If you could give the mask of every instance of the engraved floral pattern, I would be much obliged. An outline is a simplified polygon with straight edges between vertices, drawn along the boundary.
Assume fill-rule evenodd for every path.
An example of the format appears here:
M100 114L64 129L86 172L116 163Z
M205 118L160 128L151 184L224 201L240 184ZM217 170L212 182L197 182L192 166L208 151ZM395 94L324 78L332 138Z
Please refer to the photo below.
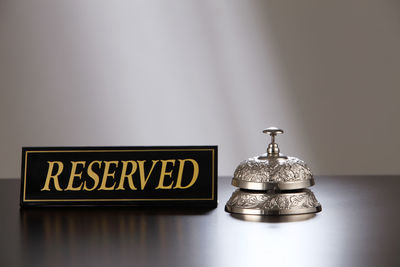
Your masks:
M262 193L254 193L238 190L235 191L227 203L227 206L233 206L239 208L246 208L266 210L298 209L314 208L320 205L312 192L305 188L302 192L292 193L278 193L274 194Z
M272 183L285 182L294 182L308 180L312 179L312 173L304 161L294 157L289 157L283 160L281 159L259 159L259 157L254 157L240 163L236 169L234 173L234 178L245 181L254 182L268 182Z

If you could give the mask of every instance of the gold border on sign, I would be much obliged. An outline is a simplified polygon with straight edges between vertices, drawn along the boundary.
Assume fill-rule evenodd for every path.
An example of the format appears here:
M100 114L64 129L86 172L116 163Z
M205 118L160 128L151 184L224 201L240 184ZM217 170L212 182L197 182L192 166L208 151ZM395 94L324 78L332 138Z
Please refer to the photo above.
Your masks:
M214 170L215 166L214 161L214 153L215 149L170 149L166 150L158 149L140 150L137 149L133 150L57 150L39 151L41 150L35 151L25 151L24 181L24 185L23 200L25 202L44 202L48 201L50 202L55 201L53 202L61 201L59 202L78 201L171 201L184 200L182 201L189 200L214 200L214 186L215 181L214 178L215 174ZM31 199L26 199L26 178L28 153L42 153L65 152L149 152L162 151L212 151L212 176L211 174L212 182L212 194L211 198L191 198L187 199L179 198L149 199L150 198L142 199L37 199L39 200Z

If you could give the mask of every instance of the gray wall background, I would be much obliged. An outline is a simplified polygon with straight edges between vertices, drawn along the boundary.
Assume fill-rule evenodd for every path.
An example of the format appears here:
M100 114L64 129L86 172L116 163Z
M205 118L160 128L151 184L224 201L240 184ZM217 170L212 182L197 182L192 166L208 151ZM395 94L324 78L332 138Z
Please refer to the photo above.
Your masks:
M219 146L219 175L230 175L241 160L264 152L267 144L261 129L273 125L285 128L286 134L278 138L283 153L299 157L308 162L316 174L400 174L400 104L400 1L220 1L216 0L190 1L122 1L118 0L12 1L0 0L0 178L20 177L21 146L110 145L191 145L214 144Z

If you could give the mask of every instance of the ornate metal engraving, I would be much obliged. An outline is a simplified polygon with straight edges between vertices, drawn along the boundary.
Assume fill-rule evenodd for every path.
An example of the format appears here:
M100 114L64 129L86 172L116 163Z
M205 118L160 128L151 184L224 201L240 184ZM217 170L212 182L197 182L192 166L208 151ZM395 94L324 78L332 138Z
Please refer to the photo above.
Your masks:
M235 171L232 181L232 185L241 188L234 192L224 208L229 213L260 215L282 215L303 214L320 212L322 209L320 204L310 190L305 188L314 185L314 179L310 168L301 160L295 157L288 157L280 153L279 145L274 141L277 134L282 134L284 130L274 127L269 127L262 132L270 135L271 141L268 146L266 153L257 157L253 157L241 162Z
M320 204L317 200L312 192L307 189L305 189L300 192L292 193L278 193L274 194L266 193L257 193L238 190L235 191L227 203L227 206L236 208L247 209L271 210L275 210L306 209L315 208L320 206Z
M286 182L298 182L313 179L312 172L307 166L304 161L294 157L289 157L286 159L260 159L260 157L253 157L240 163L236 169L234 173L234 178L244 181L253 182L260 182L258 183L267 182L271 183Z

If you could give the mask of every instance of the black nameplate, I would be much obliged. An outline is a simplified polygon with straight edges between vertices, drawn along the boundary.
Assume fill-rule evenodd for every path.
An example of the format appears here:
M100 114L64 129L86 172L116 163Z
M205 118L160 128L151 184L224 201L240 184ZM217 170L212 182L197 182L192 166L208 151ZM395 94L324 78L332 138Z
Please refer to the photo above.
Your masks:
M21 206L32 206L109 205L168 206L182 206L217 207L217 146L179 146L177 147L26 147L22 149Z

